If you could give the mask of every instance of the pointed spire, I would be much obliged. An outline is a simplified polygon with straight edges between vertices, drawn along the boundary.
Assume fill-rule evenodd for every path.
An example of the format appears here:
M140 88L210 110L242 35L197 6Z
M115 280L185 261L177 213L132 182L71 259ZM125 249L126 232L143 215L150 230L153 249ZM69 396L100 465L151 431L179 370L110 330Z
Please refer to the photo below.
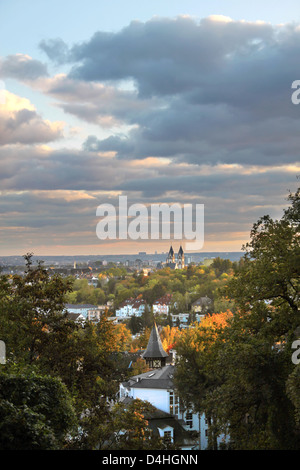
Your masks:
M175 261L175 256L174 251L172 245L170 248L166 262L167 264L174 263Z
M146 351L141 355L148 363L152 367L158 367L156 366L162 367L165 363L165 358L168 357L168 353L164 349L159 335L158 330L156 323L155 322L151 332Z

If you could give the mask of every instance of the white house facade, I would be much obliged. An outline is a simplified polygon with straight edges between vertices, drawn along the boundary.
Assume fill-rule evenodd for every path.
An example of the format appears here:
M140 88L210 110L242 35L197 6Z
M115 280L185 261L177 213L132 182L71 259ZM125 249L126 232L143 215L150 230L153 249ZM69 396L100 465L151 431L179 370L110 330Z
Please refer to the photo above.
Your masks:
M135 316L141 317L143 313L144 312L146 307L146 303L145 300L138 298L137 299L129 298L122 303L116 311L116 317L121 317L123 318Z
M65 308L68 312L69 313L74 313L79 314L85 318L86 319L87 319L89 310L95 309L99 308L95 305L89 304L65 304Z
M180 407L179 398L174 391L173 378L175 366L170 364L161 368L150 371L133 377L127 382L120 384L120 400L122 401L125 397L129 397L133 399L139 399L150 402L157 409L174 416L181 424L186 431L196 431L200 436L188 445L184 447L184 450L199 449L207 449L207 426L204 414L200 416L191 410L182 410ZM171 436L173 437L174 428Z
M168 315L169 312L171 307L172 301L172 295L170 294L165 294L164 296L156 300L153 304L153 313L155 314Z
M151 368L149 371L132 377L126 382L121 383L119 389L119 398L121 401L129 398L134 399L139 399L150 402L157 409L174 417L179 424L183 427L185 431L196 431L198 435L197 439L189 440L187 439L181 448L185 450L191 449L198 450L206 449L208 444L207 433L208 428L204 414L201 415L194 413L192 409L181 409L179 398L176 394L174 384L174 374L177 367L173 364L166 364L166 358L168 355L163 349L156 325L154 325L150 337L147 349L142 356ZM167 428L163 431L161 428L161 433L165 432L172 435L172 439L176 439L176 428L170 421ZM224 440L224 436L220 436L218 440L219 443Z

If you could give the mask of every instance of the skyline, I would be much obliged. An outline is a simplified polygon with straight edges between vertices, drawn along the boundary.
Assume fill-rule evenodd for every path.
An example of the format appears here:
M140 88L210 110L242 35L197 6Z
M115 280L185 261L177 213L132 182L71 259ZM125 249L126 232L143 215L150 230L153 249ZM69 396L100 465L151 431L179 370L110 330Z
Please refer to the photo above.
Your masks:
M94 255L165 251L178 240L98 240L96 208L105 202L117 206L119 195L126 195L130 204L204 204L205 219L203 252L239 251L249 239L252 226L261 216L281 217L287 202L288 191L296 191L298 184L300 139L299 135L300 107L291 103L292 83L300 78L300 14L295 1L287 1L284 8L277 2L254 2L250 5L217 1L202 5L195 1L152 2L147 6L131 0L125 4L118 0L103 4L93 0L69 2L43 2L13 0L8 4L0 4L3 27L0 33L0 82L3 88L0 98L0 256L19 255L31 251L36 255Z

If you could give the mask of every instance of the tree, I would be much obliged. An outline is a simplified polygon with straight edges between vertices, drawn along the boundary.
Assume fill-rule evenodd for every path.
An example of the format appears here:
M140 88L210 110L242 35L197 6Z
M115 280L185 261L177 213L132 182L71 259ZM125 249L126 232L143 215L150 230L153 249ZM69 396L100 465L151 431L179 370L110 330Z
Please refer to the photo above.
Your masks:
M90 322L80 325L68 319L67 313L64 309L64 295L73 287L69 279L63 279L58 276L51 277L40 263L33 267L32 256L26 256L26 267L24 276L15 276L10 284L7 276L0 277L0 315L1 337L6 344L8 364L15 362L21 367L34 367L43 375L49 375L60 379L65 385L74 399L74 406L79 419L87 409L92 410L96 408L101 411L102 416L107 416L108 399L114 397L117 390L121 372L116 366L113 354L118 348L116 344L115 326L107 319L106 315L102 315L100 320L96 325Z
M149 419L156 409L148 402L136 399L125 406L121 403L119 403L113 407L112 414L112 418L110 430L111 434L110 439L103 448L105 449L132 450L156 450L174 448L173 446L166 443L159 437L154 435L149 425Z
M175 387L180 398L183 408L188 408L192 406L195 412L200 414L205 413L208 423L208 448L212 449L216 448L216 440L219 430L216 426L217 416L214 408L211 404L211 394L221 383L219 378L215 370L215 361L220 345L217 340L223 329L232 317L232 315L230 311L220 314L215 314L205 318L201 323L182 331L177 338L176 347L177 354L179 358L177 362L176 371L174 378Z
M6 344L8 356L13 356L16 361L31 364L48 354L53 348L55 344L63 344L66 337L76 328L74 322L69 321L64 309L66 293L72 289L72 282L68 279L64 279L57 275L51 276L39 261L36 267L33 266L32 254L24 255L26 263L24 276L16 275L9 281L7 276L1 276L0 285L0 313L1 335Z
M153 413L155 409L149 402L135 399L125 405L121 403L115 404L105 417L99 407L88 411L82 420L85 431L82 437L75 448L79 449L108 450L156 450L174 448L172 445L165 444L162 439L154 435L149 425L148 419Z
M172 327L168 325L164 327L163 327L161 331L160 336L162 343L163 347L165 350L167 352L175 346L176 341L179 336L179 329L176 327Z
M293 371L289 376L287 380L286 386L287 388L287 394L291 401L294 407L295 411L295 420L298 427L299 429L300 427L300 392L299 394L300 386L300 367L298 364Z
M254 448L291 449L299 447L299 437L295 417L295 411L290 397L295 395L299 383L292 379L295 367L291 360L291 345L295 338L295 332L300 323L299 295L300 287L299 204L299 189L295 195L290 195L289 199L292 203L280 220L273 220L268 216L261 217L251 230L251 239L245 248L244 262L239 268L235 277L229 282L225 292L228 297L234 299L238 309L230 328L225 332L223 354L220 358L220 370L223 366L223 412L230 423L230 431L235 448ZM233 396L237 397L234 408L231 404ZM288 383L290 396L286 394ZM225 389L228 395L224 402ZM226 367L224 362L226 356Z
M225 273L227 273L231 268L232 270L232 262L228 259L221 259L220 257L216 257L213 262L211 266L215 271L218 277Z
M114 326L115 340L115 350L118 351L127 351L131 348L130 347L132 341L132 338L130 330L125 326L126 325L122 323Z
M0 376L0 450L57 450L65 448L72 434L77 431L76 427L77 421L72 399L66 387L59 379L48 376L42 376L29 369L21 372L11 371L1 371Z
M95 287L88 284L88 279L73 279L72 292L66 294L66 301L69 303L88 303L96 305L103 304L105 300L105 294L103 290L99 287Z
M142 357L138 357L132 366L131 375L133 376L141 374L150 370L149 367L146 362Z
M226 366L222 391L227 390L228 396L223 409L230 424L230 431L235 448L256 448L291 449L299 447L299 437L295 419L295 410L286 390L287 384L293 384L293 395L298 383L292 380L295 367L291 360L291 345L300 322L299 297L300 286L299 205L299 189L295 195L290 195L289 199L292 203L280 220L272 220L268 215L260 218L251 231L251 241L245 246L246 253L237 274L229 283L225 291L227 296L234 299L238 309L230 329L228 329L224 338L223 359L226 354ZM230 403L233 394L238 397L234 409ZM224 361L220 359L220 368L224 367Z
M143 327L143 323L144 323L142 318L135 315L131 316L128 322L128 327L133 335L135 335L141 331Z
M235 275L228 279L227 286L223 291L224 298L234 301L235 311L230 321L219 329L215 338L211 329L197 336L197 330L190 333L196 337L183 337L179 344L178 351L182 358L178 370L178 386L184 398L190 400L198 410L205 411L207 416L211 417L215 434L228 431L230 436L230 447L234 449L298 449L300 445L299 410L299 402L300 388L298 367L291 360L291 346L300 323L300 248L299 244L300 196L299 191L289 195L291 206L285 210L281 220L273 220L268 216L261 217L253 226L250 236L250 241L244 248L245 254L241 263L235 267Z

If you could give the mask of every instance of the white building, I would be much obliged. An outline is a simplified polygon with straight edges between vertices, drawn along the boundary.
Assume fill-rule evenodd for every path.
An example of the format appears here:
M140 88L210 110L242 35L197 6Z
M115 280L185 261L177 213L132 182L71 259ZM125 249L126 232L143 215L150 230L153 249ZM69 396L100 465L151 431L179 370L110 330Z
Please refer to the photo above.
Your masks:
M107 309L108 308L107 305L100 305L96 308L92 308L87 311L87 320L93 322L99 322L103 314Z
M120 317L124 318L133 316L137 316L140 317L145 310L146 306L146 302L142 298L138 298L134 299L133 298L129 298L122 303L116 311L116 317Z
M149 340L148 347L142 356L146 361L151 369L150 371L131 377L128 381L120 384L119 395L121 401L129 399L139 399L150 402L153 406L167 415L176 419L167 423L166 427L163 425L159 428L161 437L170 437L173 442L178 442L177 436L180 434L182 439L182 430L180 433L180 428L186 431L196 431L198 435L197 439L186 438L181 441L181 449L187 450L192 449L207 449L207 430L208 428L204 414L201 415L194 413L192 409L185 410L181 408L179 398L175 392L173 379L176 368L175 364L166 364L166 360L168 355L163 349L156 324L153 326ZM221 435L218 441L224 440Z
M99 279L97 277L93 276L92 278L88 280L88 284L96 288L98 287L98 285Z
M165 295L158 299L153 303L153 313L155 314L168 315L169 312L172 304L172 295L170 294L165 294Z
M191 321L190 317L191 317L190 313L181 313L177 314L171 314L171 319L174 326L178 326L181 328L186 328L190 326ZM198 313L194 314L194 320L191 320L199 323L203 319L205 315L203 314L196 314Z
M79 314L86 319L87 319L88 315L88 311L93 309L97 309L98 307L94 305L90 304L65 304L65 308L68 312L69 313L74 313Z

